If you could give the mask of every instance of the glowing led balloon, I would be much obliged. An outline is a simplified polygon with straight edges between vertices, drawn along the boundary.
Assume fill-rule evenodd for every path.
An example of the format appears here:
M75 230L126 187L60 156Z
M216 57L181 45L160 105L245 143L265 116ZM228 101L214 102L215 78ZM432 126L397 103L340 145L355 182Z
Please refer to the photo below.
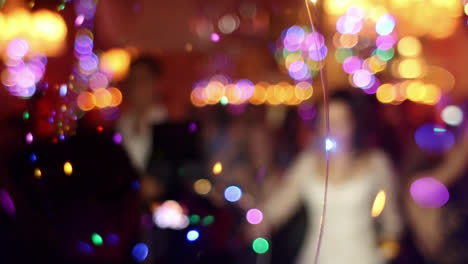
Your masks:
M429 153L440 153L448 151L455 143L455 138L452 132L443 128L441 128L433 124L424 124L416 130L414 137L417 145L423 150Z
M259 209L255 209L255 208L247 211L246 216L247 221L251 224L255 225L261 223L263 219L263 214Z
M372 217L378 217L382 212L385 206L386 198L386 193L382 190L380 190L376 196L373 204L371 213Z
M147 257L149 252L148 246L144 243L139 243L135 245L132 250L132 255L135 261L139 262L143 262Z
M444 108L441 113L442 120L447 124L453 126L457 126L461 124L463 120L463 111L457 106L453 105L449 105Z
M70 176L73 172L73 168L71 163L67 161L67 162L64 163L63 170L66 175Z
M91 237L91 239L94 245L97 246L101 246L103 244L103 240L101 236L97 233L93 233Z
M332 151L336 149L336 141L332 140L334 139L328 138L325 141L325 147L326 151Z
M257 238L253 241L252 246L253 250L258 254L264 254L268 251L269 247L269 244L267 240L263 238L259 237L260 238Z
M376 22L375 28L377 33L380 35L388 35L393 32L393 31L395 27L395 19L389 14L385 14L380 17L379 18Z
M199 237L199 232L196 230L190 230L189 232L188 230L186 237L188 241L192 242L196 241Z
M224 194L225 199L230 202L236 202L240 200L242 196L242 190L237 186L230 186L225 189Z
M215 163L212 170L213 172L213 174L217 175L221 173L223 169L222 164L222 163L218 161L218 162Z
M437 208L441 207L447 203L450 196L448 190L441 182L436 179L432 177L424 177L416 180L412 183L410 189L410 193L413 199L420 207L425 208Z

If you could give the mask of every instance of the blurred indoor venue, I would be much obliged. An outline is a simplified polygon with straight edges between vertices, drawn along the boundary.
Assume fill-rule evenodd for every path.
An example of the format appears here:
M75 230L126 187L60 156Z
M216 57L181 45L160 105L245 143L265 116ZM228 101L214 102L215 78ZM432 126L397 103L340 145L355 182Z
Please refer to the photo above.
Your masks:
M468 264L468 119L468 50L468 0L26 0L0 0L0 264L137 264Z

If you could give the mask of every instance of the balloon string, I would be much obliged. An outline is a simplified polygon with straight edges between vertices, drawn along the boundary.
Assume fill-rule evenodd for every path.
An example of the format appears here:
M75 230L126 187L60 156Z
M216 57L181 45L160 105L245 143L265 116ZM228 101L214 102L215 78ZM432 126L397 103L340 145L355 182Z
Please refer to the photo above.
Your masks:
M328 193L329 171L329 152L330 151L326 150L326 162L325 181L322 212L320 223L320 228L319 232L316 252L314 260L314 264L318 264L318 261L320 253L324 231L324 226L326 214L327 200ZM321 83L323 94L324 104L325 126L325 136L327 140L330 131L329 116L329 100L324 71L325 71L321 60L319 60L320 74ZM308 0L304 0L306 6L309 19L311 27L313 33L316 33L317 31L314 25L311 12L309 5ZM315 42L315 48L318 49L319 46L316 38L313 38ZM320 50L317 50L319 58L320 59L324 59L320 53ZM318 18L317 13L315 13L315 17Z

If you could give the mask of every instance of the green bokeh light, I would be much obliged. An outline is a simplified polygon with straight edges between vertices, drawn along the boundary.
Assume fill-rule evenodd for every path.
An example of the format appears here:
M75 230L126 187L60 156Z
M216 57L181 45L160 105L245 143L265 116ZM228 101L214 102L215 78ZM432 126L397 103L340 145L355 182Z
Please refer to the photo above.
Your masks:
M91 238L94 245L99 246L101 246L103 244L103 240L101 236L99 234L95 233L93 233Z
M189 217L190 224L194 225L199 223L200 221L200 216L196 214L194 214Z
M23 114L23 118L24 120L28 120L30 117L30 115L26 110Z
M342 48L337 48L335 52L335 58L339 63L343 63L345 59L353 55L353 53L352 49Z
M202 225L207 226L213 223L214 221L214 216L210 215L209 215L205 217L204 217L202 221Z
M227 105L229 102L227 97L226 96L222 96L222 98L220 100L220 104L223 105Z
M263 238L259 237L260 238L257 238L253 241L252 246L253 250L258 254L263 254L267 252L269 248L269 244L267 240Z

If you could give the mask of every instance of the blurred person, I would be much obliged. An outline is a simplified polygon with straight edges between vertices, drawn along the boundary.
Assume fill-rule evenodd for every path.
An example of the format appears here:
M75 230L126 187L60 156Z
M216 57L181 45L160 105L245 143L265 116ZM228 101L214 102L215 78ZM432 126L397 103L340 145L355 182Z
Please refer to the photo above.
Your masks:
M455 144L449 152L439 155L428 155L414 146L415 150L409 154L408 159L410 164L407 173L408 177L408 181L405 188L404 202L406 215L412 237L413 242L422 254L426 264L449 264L468 263L468 230L466 223L468 220L468 211L466 207L468 200L467 190L468 186L468 125L465 125L458 143ZM429 208L423 205L416 203L411 195L409 187L412 182L422 177L431 177L437 180L441 183L448 189L450 196L446 204L440 207L433 207ZM429 195L437 197L437 193L430 193Z
M160 191L160 186L153 178L146 175L152 149L151 149L153 137L153 126L164 122L167 118L167 111L161 100L159 82L162 73L161 66L155 59L148 56L142 56L131 63L129 75L126 85L125 94L126 104L118 121L117 128L121 132L123 140L123 145L129 156L132 163L142 176L141 181L141 192L145 199L155 198Z
M362 141L363 133L358 125L358 115L357 102L349 92L340 91L330 97L329 111L330 123L330 136L335 142L335 148L329 152L330 164L327 211L322 244L318 263L328 264L345 263L375 264L386 262L385 258L379 249L378 242L389 240L394 241L398 240L401 227L399 213L396 207L396 194L393 188L393 170L388 158L382 151L366 149ZM271 197L263 204L264 214L264 221L257 231L262 232L280 227L297 209L303 201L308 218L304 241L300 250L299 256L294 263L311 263L315 257L322 213L326 161L323 152L324 144L318 144L318 149L311 147L303 151L286 174L277 192L272 192ZM387 200L384 211L376 223L371 216L371 210L374 199L379 190L385 190ZM325 127L323 118L320 122L320 127ZM378 223L381 229L375 228Z

